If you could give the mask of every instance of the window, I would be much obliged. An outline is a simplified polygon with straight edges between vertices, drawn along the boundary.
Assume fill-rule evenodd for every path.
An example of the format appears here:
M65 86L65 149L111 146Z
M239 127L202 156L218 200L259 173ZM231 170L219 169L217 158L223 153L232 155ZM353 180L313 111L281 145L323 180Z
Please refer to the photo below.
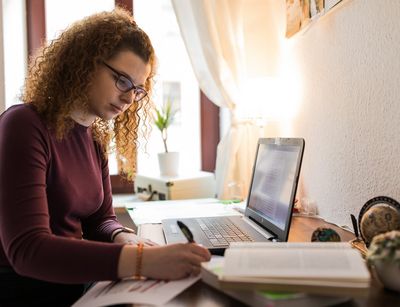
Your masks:
M162 105L169 98L179 110L176 120L168 130L168 146L170 151L178 151L180 155L180 172L200 171L200 156L201 152L200 145L200 97L198 84L193 72L179 29L171 2L167 0L134 0L134 17L138 24L149 36L155 49L158 61L158 72L156 77L153 98L156 105ZM141 145L138 155L138 173L158 173L158 166L157 153L164 151L160 132L154 127L148 140L146 153Z
M46 33L47 40L51 40L59 36L60 33L72 23L97 12L105 11L109 11L113 9L115 4L114 0L74 0L62 1L46 0L45 5Z
M4 65L5 103L5 109L15 104L20 103L19 97L23 88L27 67L27 54L26 31L25 0L2 0L3 10L3 21Z

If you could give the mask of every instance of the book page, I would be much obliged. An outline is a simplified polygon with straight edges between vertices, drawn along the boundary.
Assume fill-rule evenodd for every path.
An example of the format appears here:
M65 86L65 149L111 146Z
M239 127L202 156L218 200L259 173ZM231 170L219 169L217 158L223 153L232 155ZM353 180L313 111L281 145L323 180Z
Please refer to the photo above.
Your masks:
M199 275L179 280L173 281L152 280L148 279L143 280L127 279L116 281L103 281L97 283L76 302L72 307L96 307L120 304L136 304L163 305L200 279Z
M247 249L245 244L235 245L226 251L225 256L225 263L223 276L230 277L239 276L243 277L286 278L332 280L342 279L343 280L362 281L369 280L369 273L361 256L357 251L352 249L349 245L325 243L265 243L261 244L249 244Z

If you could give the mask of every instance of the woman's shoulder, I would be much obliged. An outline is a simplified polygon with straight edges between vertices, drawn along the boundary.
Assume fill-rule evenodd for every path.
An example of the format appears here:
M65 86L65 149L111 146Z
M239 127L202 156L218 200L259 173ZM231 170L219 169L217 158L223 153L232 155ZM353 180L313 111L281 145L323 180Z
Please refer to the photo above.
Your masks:
M18 104L11 106L7 109L1 114L1 117L15 117L17 118L29 116L35 116L39 118L38 114L35 109L34 105L30 104Z
M41 137L47 138L48 130L45 124L36 111L34 106L30 104L19 104L10 107L4 112L0 116L0 127L1 135L5 136L6 135L17 137L30 136L37 135Z
M0 124L15 127L20 129L26 127L26 128L34 126L40 126L44 127L45 126L41 119L40 119L39 115L36 111L34 106L30 104L18 104L10 107L0 115Z

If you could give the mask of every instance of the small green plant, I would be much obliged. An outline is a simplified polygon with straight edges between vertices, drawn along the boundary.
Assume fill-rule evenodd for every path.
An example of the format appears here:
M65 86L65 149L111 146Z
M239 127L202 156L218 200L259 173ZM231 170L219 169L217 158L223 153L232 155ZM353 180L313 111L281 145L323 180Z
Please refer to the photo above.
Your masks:
M389 262L395 262L400 268L400 231L393 230L393 231L388 232L381 234L375 236L372 241L367 254L367 259L369 264L373 264L378 261Z
M158 129L160 130L164 146L164 149L167 154L168 152L167 142L168 134L168 128L172 123L176 112L177 111L172 108L172 103L168 99L165 104L160 108L156 108L155 111L156 112L154 122Z

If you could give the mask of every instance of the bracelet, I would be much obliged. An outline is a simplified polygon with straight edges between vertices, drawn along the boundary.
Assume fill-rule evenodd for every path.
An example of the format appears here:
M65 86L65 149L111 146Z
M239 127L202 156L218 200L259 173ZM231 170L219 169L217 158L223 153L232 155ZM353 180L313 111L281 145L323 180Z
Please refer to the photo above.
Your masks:
M140 279L141 277L142 260L143 250L144 245L141 241L137 246L136 263L135 278Z
M119 234L123 232L130 233L135 233L135 231L129 228L125 227L124 228L120 228L114 231L111 237L111 242L114 242L115 237Z

